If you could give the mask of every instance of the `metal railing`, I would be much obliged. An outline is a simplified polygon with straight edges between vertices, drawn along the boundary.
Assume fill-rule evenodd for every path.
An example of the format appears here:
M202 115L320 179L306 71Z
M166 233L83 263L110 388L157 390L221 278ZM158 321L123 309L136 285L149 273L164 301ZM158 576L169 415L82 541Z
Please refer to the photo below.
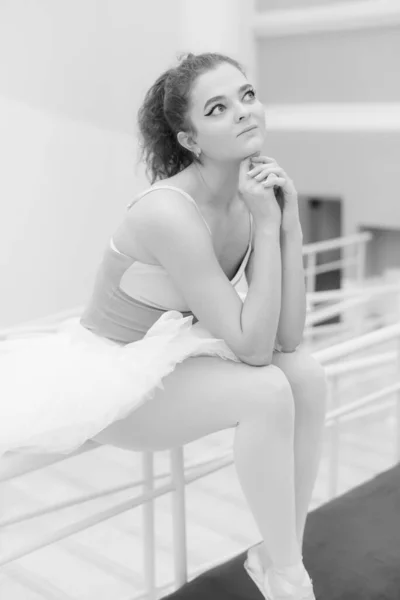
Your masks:
M154 453L142 452L143 477L127 485L110 487L101 492L82 495L72 500L58 503L49 508L29 511L17 517L0 519L0 527L6 527L66 508L108 496L123 490L142 488L142 493L49 534L19 550L2 557L0 561L0 567L35 551L139 506L145 505L143 545L145 572L145 590L134 597L152 600L165 589L179 587L188 580L186 541L185 488L192 482L233 464L233 456L231 450L205 460L197 460L185 464L183 447L170 450L171 470L154 476ZM394 396L397 424L396 460L400 460L400 379L385 388L343 406L337 405L335 392L339 378L345 375L388 364L397 365L397 373L400 374L400 322L312 353L325 367L334 408L326 416L326 426L331 432L330 470L328 494L330 498L336 494L338 474L339 425L345 418L354 418L370 406L382 404L382 399ZM174 581L162 588L156 588L155 512L154 499L172 492L173 502L172 517L173 521ZM309 310L306 330L329 317L343 313L356 302L361 304L377 294L391 293L398 290L398 286L384 286L372 289L367 288L356 291L336 290L325 292L314 292L315 282L309 286L307 297L311 307L327 300L337 301L334 305L318 310ZM42 457L14 454L1 460L0 481L8 480L80 454L98 448L99 444L89 441L78 450L67 456L50 456ZM56 331L60 323L69 318L77 318L80 308L23 326L0 331L0 339L18 342L18 336ZM364 246L371 237L367 233L303 247L305 256L315 256L319 252L339 247ZM377 348L383 344L396 341L396 351L339 362L361 351ZM358 264L364 260L365 252L358 252L356 259L357 273L363 273L363 265ZM211 567L214 563L190 573L190 578Z
M305 271L307 279L307 293L315 292L317 274L327 272L338 269L343 269L353 265L355 269L355 273L353 277L357 282L363 282L365 271L366 244L373 239L372 233L367 232L363 232L344 237L334 238L321 242L303 245L303 255L306 259ZM343 252L341 259L320 265L317 265L317 255L340 248ZM351 249L352 254L349 253Z

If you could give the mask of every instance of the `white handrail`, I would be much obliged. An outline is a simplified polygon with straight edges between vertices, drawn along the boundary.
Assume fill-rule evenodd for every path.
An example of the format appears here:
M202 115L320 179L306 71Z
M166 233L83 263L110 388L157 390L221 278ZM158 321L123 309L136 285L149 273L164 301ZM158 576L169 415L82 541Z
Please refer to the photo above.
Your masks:
M359 262L357 257L350 257L346 258L343 258L333 261L319 265L315 265L309 266L304 269L304 272L307 277L313 275L315 275L329 272L334 270L338 270L348 266L355 265ZM313 255L309 255L309 259L310 257Z
M42 454L38 455L22 454L14 454L8 455L6 460L0 462L0 483L11 480L23 475L66 460L70 458L93 450L101 446L100 444L92 440L88 440L86 443L73 452L65 455Z
M315 254L347 247L361 243L365 243L373 239L373 234L369 232L363 232L361 233L353 234L348 236L328 239L323 241L307 244L303 246L303 255Z
M375 286L366 285L349 288L327 290L312 292L307 295L307 302L315 304L323 302L338 300L366 294L371 297L394 292L400 292L400 283L392 284L387 284L383 283Z
M354 339L348 340L331 347L313 352L313 356L320 362L324 364L331 361L343 358L360 350L364 350L376 345L390 341L400 337L400 323L387 326L375 331L360 336Z
M145 479L140 478L130 483L113 486L99 492L93 492L89 494L84 494L68 500L55 503L50 507L40 508L12 517L0 520L0 527L4 527L30 520L44 515L52 513L97 499L123 491L130 490L141 487L145 484ZM216 460L221 459L222 455L216 456L214 454L212 458L191 460L185 465L185 469L188 474L193 473L200 468L206 468L210 465L214 465ZM161 480L171 477L171 469L154 475L154 481Z
M0 560L0 567L25 556L39 549L66 538L73 534L91 527L97 524L105 521L115 516L144 504L144 503L164 495L174 490L174 484L171 477L169 482L151 491L146 492L134 498L120 503L112 507L78 521L59 530L51 533L44 536L40 542L33 542L26 546L24 550L16 550ZM185 485L211 474L231 464L233 459L230 455L209 462L205 465L201 464L194 472L184 474Z
M332 411L327 416L326 423L326 427L330 427L335 424L335 420L339 417L343 417L356 411L387 396L392 395L400 390L400 382L388 386L376 392L374 392L364 397Z
M370 356L359 359L348 360L343 363L336 363L325 366L325 372L327 377L330 378L341 375L353 374L359 371L393 363L397 360L397 352L388 352L378 355ZM314 357L317 355L314 352Z
M306 320L305 325L308 327L335 316L347 310L356 306L366 304L370 300L369 296L361 296L359 297L351 298L330 306L320 309L314 311L310 313L306 316Z

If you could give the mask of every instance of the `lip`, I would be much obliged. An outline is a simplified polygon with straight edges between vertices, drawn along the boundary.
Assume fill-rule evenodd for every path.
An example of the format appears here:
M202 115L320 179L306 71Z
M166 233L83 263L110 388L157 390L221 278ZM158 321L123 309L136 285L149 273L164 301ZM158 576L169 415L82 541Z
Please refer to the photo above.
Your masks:
M245 133L254 129L257 129L258 127L257 125L254 125L250 126L241 131L238 135L239 136Z

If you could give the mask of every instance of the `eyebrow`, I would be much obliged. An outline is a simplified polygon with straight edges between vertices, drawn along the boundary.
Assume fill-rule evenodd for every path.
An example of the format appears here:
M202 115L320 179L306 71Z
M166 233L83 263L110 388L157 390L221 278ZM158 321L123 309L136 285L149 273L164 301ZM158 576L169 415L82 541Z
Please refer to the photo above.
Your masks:
M226 99L226 96L222 95L218 95L211 98L205 103L204 110L208 107L207 106L213 102L222 100ZM247 83L239 87L238 92L239 94L247 89L254 87L251 84Z

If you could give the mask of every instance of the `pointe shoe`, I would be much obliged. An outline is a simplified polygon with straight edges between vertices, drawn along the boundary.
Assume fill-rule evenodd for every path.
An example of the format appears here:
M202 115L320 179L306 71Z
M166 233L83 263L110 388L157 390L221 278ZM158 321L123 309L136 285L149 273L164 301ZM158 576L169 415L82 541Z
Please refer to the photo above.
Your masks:
M264 576L263 583L265 597L269 600L316 600L311 579L304 567L304 575L299 583L294 583L281 571L279 571L271 567L267 571Z
M303 580L298 584L294 584L289 581L282 574L271 567L264 573L261 560L257 546L249 548L246 560L244 564L244 568L263 596L268 600L316 600L314 593L311 579L305 569Z
M264 586L264 573L262 564L258 548L262 544L257 544L256 546L249 548L245 562L244 567L250 578L251 578L262 594L265 597Z

